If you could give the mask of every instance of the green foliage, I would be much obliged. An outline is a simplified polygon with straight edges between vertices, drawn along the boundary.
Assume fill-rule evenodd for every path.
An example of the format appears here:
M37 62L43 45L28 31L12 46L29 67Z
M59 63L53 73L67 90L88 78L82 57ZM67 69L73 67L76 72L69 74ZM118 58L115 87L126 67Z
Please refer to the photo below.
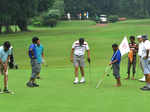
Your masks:
M89 12L89 16L93 17L93 16L102 14L113 15L118 15L124 17L136 18L140 18L149 17L150 13L150 9L149 4L150 4L150 0L64 0L65 6L65 13L66 13L70 12L74 18L75 16L81 12L87 11Z
M0 3L0 24L4 26L8 26L16 24L17 25L18 25L21 31L27 31L28 29L27 27L29 19L35 16L40 14L41 13L46 11L50 8L51 8L54 1L52 0L1 0Z
M118 21L119 17L120 16L115 15L111 15L107 18L110 20L108 21L113 23Z
M41 23L45 26L55 27L57 23L57 20L54 18L44 18L43 23Z

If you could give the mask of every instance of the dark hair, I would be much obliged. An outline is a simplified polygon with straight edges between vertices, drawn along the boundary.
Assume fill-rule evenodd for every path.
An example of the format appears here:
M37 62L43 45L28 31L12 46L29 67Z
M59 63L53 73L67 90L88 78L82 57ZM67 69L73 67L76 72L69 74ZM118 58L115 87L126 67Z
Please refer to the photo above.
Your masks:
M79 40L80 46L84 44L84 38L80 38Z
M115 43L111 46L114 48L114 47L117 48L118 46L119 45Z
M37 37L33 37L32 39L32 43L38 43L36 42L40 39Z
M4 47L9 49L11 45L9 41L6 41L6 43L5 41L3 45Z
M135 40L135 36L130 36L130 40L131 39Z

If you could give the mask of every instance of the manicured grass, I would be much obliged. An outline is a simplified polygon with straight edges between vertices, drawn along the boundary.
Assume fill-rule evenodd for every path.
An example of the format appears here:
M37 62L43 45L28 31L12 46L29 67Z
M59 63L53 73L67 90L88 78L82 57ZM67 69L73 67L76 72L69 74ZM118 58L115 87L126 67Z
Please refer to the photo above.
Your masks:
M97 89L95 88L97 83L101 78L108 63L112 54L112 50L111 47L112 43L120 43L124 36L137 35L142 34L146 34L150 35L149 29L150 27L150 20L128 20L130 21L119 22L114 24L110 24L104 27L96 26L94 22L90 21L76 21L66 22L64 21L58 24L57 28L37 28L30 26L31 32L27 32L5 35L0 35L0 44L7 40L11 41L14 48L15 59L20 68L19 70L9 70L9 88L15 91L16 95L10 95L4 94L0 95L0 110L3 112L56 112L121 112L141 112L141 111L145 112L149 110L149 106L150 102L149 98L150 96L149 92L142 92L139 88L145 84L137 81L127 81L123 80L126 76L127 62L127 58L123 59L121 66L121 73L123 86L119 88L114 87L115 82L114 78L110 72L110 77L105 77L104 83L101 87ZM86 75L87 83L82 85L73 85L72 82L74 78L73 67L69 60L72 43L80 37L84 37L88 42L91 49L92 66L91 67L92 73L90 77L88 64L86 61ZM40 84L40 88L27 88L25 85L30 76L30 61L27 52L33 36L39 36L41 41L45 48L45 58L48 64L48 67L43 66L41 74L42 79L38 81ZM142 74L138 66L137 71L137 78L142 77Z

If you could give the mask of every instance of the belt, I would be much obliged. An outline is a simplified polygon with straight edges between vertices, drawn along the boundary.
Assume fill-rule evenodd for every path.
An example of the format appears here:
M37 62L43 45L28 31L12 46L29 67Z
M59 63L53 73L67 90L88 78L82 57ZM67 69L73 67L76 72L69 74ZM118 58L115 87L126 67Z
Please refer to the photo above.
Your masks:
M76 55L76 54L74 55L80 57L83 56L85 55Z

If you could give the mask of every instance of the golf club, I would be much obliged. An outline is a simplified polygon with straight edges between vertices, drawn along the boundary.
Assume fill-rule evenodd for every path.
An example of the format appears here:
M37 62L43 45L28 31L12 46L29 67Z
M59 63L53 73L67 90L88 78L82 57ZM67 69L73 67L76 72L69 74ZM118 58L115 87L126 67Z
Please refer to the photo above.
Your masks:
M111 71L110 66L107 66L105 70L103 76L102 74L102 79L100 80L99 81L96 87L96 88L100 88L99 87L102 83L104 80L106 74L108 77L109 73L109 68Z

